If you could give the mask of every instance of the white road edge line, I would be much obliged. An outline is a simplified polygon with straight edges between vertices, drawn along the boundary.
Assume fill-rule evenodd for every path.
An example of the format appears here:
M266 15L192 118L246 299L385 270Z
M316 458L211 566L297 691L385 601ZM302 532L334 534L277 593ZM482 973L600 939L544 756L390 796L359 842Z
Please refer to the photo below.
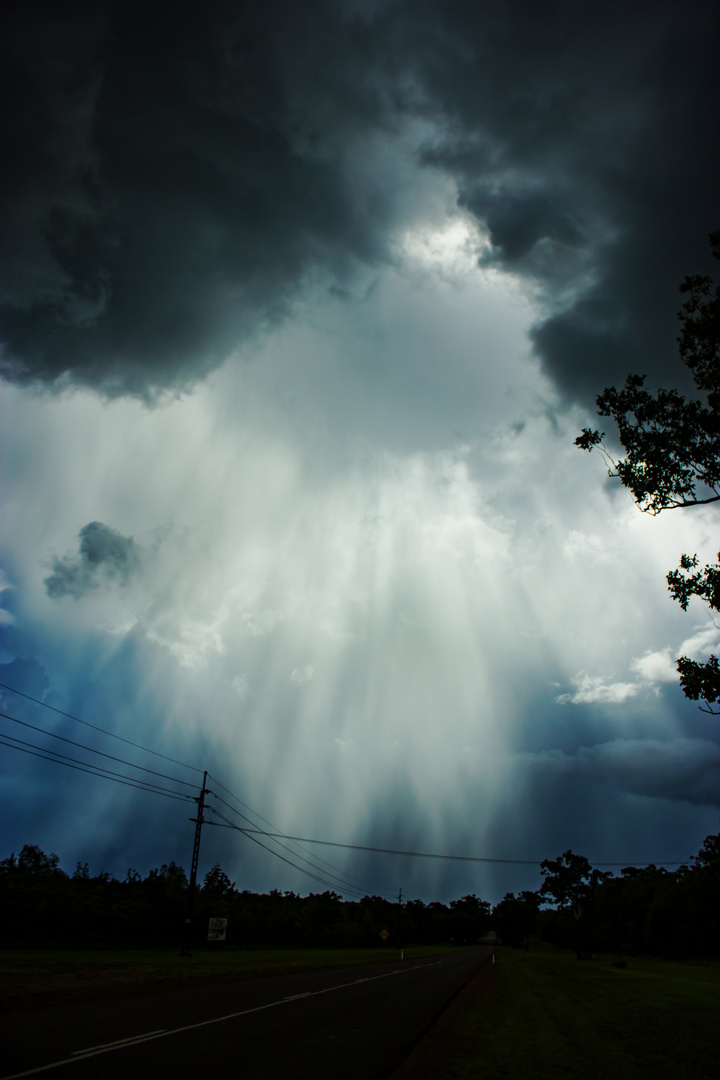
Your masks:
M349 982L291 998L282 999L260 1006L173 1029L166 1029L109 1044L86 1051L75 1051L71 1057L21 1072L2 1077L0 1080L20 1080L25 1077L35 1075L67 1064L71 1064L117 1050L192 1030L234 1019L281 1005L301 997L311 997L355 986L356 982ZM394 970L378 976L368 977L365 981L375 981L395 975L439 964L443 961L437 961L427 964L421 964Z

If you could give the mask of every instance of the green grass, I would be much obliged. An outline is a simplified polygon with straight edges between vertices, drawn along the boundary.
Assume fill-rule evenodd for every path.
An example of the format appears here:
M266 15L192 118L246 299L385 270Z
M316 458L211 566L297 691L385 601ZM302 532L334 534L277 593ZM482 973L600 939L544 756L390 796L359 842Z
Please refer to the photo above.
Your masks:
M572 954L538 950L527 953L500 949L491 988L459 1023L445 1077L460 1080L502 1080L516 1077L525 1080L650 1080L709 1079L720 1075L720 966L631 959L625 969L614 968L611 958L577 961Z
M324 967L397 960L400 954L396 948L336 949L207 951L198 950L188 957L180 957L179 950L111 951L35 950L0 950L0 1007L6 1009L23 1008L99 996L114 996L195 983L221 981ZM420 947L405 950L405 959L449 951L447 947Z

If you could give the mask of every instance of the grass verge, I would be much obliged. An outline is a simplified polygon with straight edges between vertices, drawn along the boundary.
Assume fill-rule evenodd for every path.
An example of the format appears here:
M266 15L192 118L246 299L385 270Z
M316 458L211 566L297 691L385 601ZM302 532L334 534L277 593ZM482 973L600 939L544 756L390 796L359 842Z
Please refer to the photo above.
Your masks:
M42 1007L94 997L111 997L191 985L312 969L396 960L401 955L397 949L378 948L374 949L311 949L297 950L197 951L188 957L181 957L178 950L134 951L0 950L0 1008L7 1011ZM447 947L420 947L404 950L405 959L449 951Z
M650 1080L709 1079L717 1076L720 1057L720 966L716 964L691 964L632 958L625 969L614 968L611 958L577 961L572 954L539 950L526 953L500 949L491 989L472 1010L457 1021L448 1052L447 1071L437 1074L449 1080L503 1080L516 1077L525 1080Z

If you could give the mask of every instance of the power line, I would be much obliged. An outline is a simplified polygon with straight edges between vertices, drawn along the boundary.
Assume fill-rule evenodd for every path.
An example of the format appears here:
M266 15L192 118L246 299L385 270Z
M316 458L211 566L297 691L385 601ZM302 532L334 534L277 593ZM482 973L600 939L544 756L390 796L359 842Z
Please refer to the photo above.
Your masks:
M307 876L331 888L333 887L331 883L299 866L261 842L254 836L248 836L248 838L273 855ZM221 818L222 823L221 827L229 828L244 834L244 830L227 819L218 811L212 807L208 807L210 812ZM219 822L208 822L208 824L219 825Z
M2 737L19 745L15 748L30 747L47 755L53 755L46 760L56 761L59 765L67 761L83 766L88 770L92 770L93 774L103 778L112 778L119 777L128 782L133 783L144 791L170 793L170 789L164 788L157 784L121 774L92 763L73 758L50 749L33 744L9 735L2 733ZM180 796L184 799L192 799L192 796Z
M267 833L260 830L256 830L259 834L273 838L277 837L300 842L390 855L484 863L537 866L546 860L528 860L472 856L441 853L432 853L406 850L390 849L361 845L290 836L282 833ZM609 866L623 867L635 865L637 861L628 860L623 862L592 862L593 866ZM679 861L672 861L660 860L657 865L670 866L684 865ZM252 830L240 829L248 835Z
M358 896L362 896L363 892L351 883L336 874L329 873L315 863L301 855L297 854L289 847L278 839L274 839L273 843L294 855L301 861L306 863L314 869L325 875L335 880L345 891L350 892ZM214 793L212 793L218 800L228 807L228 809L237 814L245 820L249 821L246 815L242 814L229 805L226 801L222 799ZM316 878L316 880L321 880L324 884L328 884L333 888L332 884L324 879ZM236 826L233 822L233 827L237 828L239 831L246 832L241 826ZM266 848L274 854L279 854L273 850L275 849ZM307 872L300 867L295 866L297 869L301 869L303 873ZM229 820L222 815L223 821ZM250 835L249 839L254 839L254 837ZM314 877L316 875L309 875ZM290 865L295 865L294 863Z
M208 774L216 786L220 787L224 791L233 799L247 810L256 818L268 826L270 830L277 830L277 826L270 822L227 788L218 780ZM352 874L341 871L341 873L346 873L346 877L355 881L361 890L368 891L364 882L359 878ZM339 871L340 868L330 863L318 856L314 856L318 861L322 863L331 870ZM253 824L255 824L245 815L224 803L230 809L241 817ZM213 793L215 797L224 802L217 794ZM299 848L308 854L307 849Z
M690 848L682 857L684 859L688 857L693 852L698 848L702 846L706 842L704 837L703 840L699 841ZM682 865L673 863L674 864L661 864L664 865Z
M27 749L35 744L25 743L7 735L0 735L0 744L56 764L84 772L102 779L111 780L151 794L157 794L180 801L192 800L191 796L171 792L158 786L150 786L138 782L133 778L121 778L122 774L115 774L107 770L97 771L102 767L86 767L87 763L70 764L75 760L53 751L49 751L42 748ZM10 738L12 742L3 741ZM47 756L51 754L56 756Z
M329 873L315 863L301 855L297 855L291 848L284 844L278 839L273 839L275 844L294 855L299 859L318 871L335 880L345 891L350 892L360 897L365 894L362 889L358 889L358 887L337 874ZM237 814L245 820L249 822L249 818L232 807L224 800L214 793L210 793L232 812ZM241 831L246 832L241 826L236 826ZM325 860L317 860L322 862ZM226 820L223 815L223 820Z
M541 860L522 860L479 857L441 853L430 853L406 850L388 849L379 847L328 841L311 838L292 837L281 833L261 833L269 837L279 837L300 842L384 854L403 856L489 863L504 863L522 865L539 865ZM244 833L252 831L243 829Z
M257 819L276 831L277 827L260 813L255 810L240 798L235 795L229 788L222 784L214 777L210 777L210 780L213 780L214 784L233 799L252 814ZM366 884L362 879L357 877L353 874L349 874L342 869L342 873L346 876L356 882L359 889L364 890L367 894L368 890ZM331 870L338 870L341 868L331 863L329 863L319 855L315 855L315 859L326 866ZM253 825L256 824L250 820L246 815L231 807L229 807L234 813L238 814ZM300 847L300 850L305 852L305 854L310 854L307 848ZM215 798L219 799L219 795L215 794ZM220 799L221 802L224 800ZM226 801L226 806L228 806Z
M232 812L236 814L244 820L249 822L251 825L255 826L255 824L248 816L237 810L215 793L210 792L213 796L215 798ZM258 817L261 815L256 815L254 816Z
M150 774L158 776L186 786L197 787L193 783L139 765L103 752L65 737L36 726L0 711L0 716L18 724L87 751Z
M134 747L173 763L202 774L203 770L163 754L125 738L58 708L6 684L0 682L0 687L25 698L41 706L86 726Z
M207 807L210 811L221 819L223 826L241 832L258 845L281 860L307 876L325 885L329 888L334 891L334 887L333 883L305 869L261 842L255 835L250 835L248 831L228 820L226 817L213 807ZM209 822L209 824L219 824L216 822Z
M242 832L261 846L266 847L255 838L258 834L275 841L286 840L296 844L311 844L399 856L494 864L539 866L543 860L529 860L483 857L391 849L365 845L352 844L292 836L278 831L271 832L261 829L247 829L228 822L227 826ZM184 801L193 798L179 793L172 793L167 789L104 769L100 766L92 766L61 754L9 736L3 736L13 741L1 744L49 761L141 790ZM172 763L199 773L203 770L125 738L38 699L5 683L0 682L0 687L67 718L133 747ZM122 764L188 786L194 786L189 782L134 764L55 734L4 713L0 713L4 718ZM213 782L260 820L274 828L269 822L240 799L213 776ZM599 867L624 867L637 864L637 860L627 860L623 862L597 862L592 865ZM656 863L661 866L684 866L683 860L660 860ZM254 824L251 820L215 794L218 800L249 823ZM265 849L305 873L309 873L269 848ZM312 866L316 865L298 854L297 857ZM317 857L319 861L334 869L331 864ZM316 878L331 887L330 883L321 878ZM355 888L344 882L348 889ZM343 880L333 874L329 874L339 880ZM11 745L19 742L23 745ZM29 750L22 747L34 747ZM360 879L353 878L361 884Z
M170 792L156 785L138 782L137 778L130 777L67 756L32 743L26 743L12 736L6 735L13 742L1 744L25 753L93 775L142 790L184 800L192 797ZM94 730L180 766L199 772L204 771L195 767L136 743L40 700L7 684L0 682L1 687L41 706ZM1 712L0 716L33 730L128 766L191 787L191 783L135 764L56 734ZM347 891L361 895L362 891L345 879L336 874L325 871L315 863L298 854L297 858L332 878ZM274 829L273 825L240 799L213 776L213 782L258 819ZM309 876L333 889L333 883L308 872L280 855L251 836L250 839ZM237 814L253 826L254 822L217 795L215 797L231 811ZM333 869L339 869L319 858L318 861ZM276 838L275 843L286 850L291 851Z
M124 738L97 725L91 723L36 698L7 684L0 682L1 687L34 703L101 733L161 758L197 772L204 771L185 763ZM0 716L31 729L91 752L139 770L188 786L193 786L190 782L158 772L92 748L86 745L56 734L4 713L0 712ZM221 783L217 778L212 777L213 782L228 794L233 799L252 813L254 817L273 828L275 827L261 815L255 811ZM357 888L344 879L332 873L328 875L335 878L348 890L359 892ZM255 823L215 794L215 796L234 813L238 814L252 825ZM324 873L322 869L299 854L297 857ZM332 870L337 868L324 860L318 859ZM103 775L99 772L92 773L91 769L85 768L81 771L90 772L94 775ZM34 744L24 744L33 747L36 752L42 749ZM55 751L46 750L46 753L56 755ZM46 757L45 760L56 760L56 757ZM110 769L101 771L111 773ZM34 756L42 756L39 754L34 752ZM67 759L72 762L78 759ZM16 742L21 742L21 740L12 740ZM64 757L64 755L57 755L57 757ZM112 779L112 774L107 777ZM282 848L286 845L279 844ZM360 879L355 879L361 884ZM126 778L126 784L130 778ZM140 784L134 786L140 787ZM7 736L12 739L12 736Z

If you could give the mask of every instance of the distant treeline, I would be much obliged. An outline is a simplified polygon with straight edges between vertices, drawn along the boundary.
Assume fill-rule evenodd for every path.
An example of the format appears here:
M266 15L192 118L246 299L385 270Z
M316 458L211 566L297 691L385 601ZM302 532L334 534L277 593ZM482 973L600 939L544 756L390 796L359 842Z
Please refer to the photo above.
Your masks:
M87 865L78 864L72 877L60 868L58 855L47 855L35 845L25 845L18 856L12 855L0 862L0 943L6 946L126 947L173 947L180 942L187 914L188 882L185 870L172 861L144 877L132 870L120 881L103 872L92 877ZM302 896L290 891L261 894L238 890L220 865L214 865L194 894L191 935L195 947L207 941L209 918L227 918L226 947L380 947L385 939L388 945L450 941L470 944L487 931L492 907L472 894L450 903L392 902L376 895L349 902L333 891Z
M543 884L536 892L509 893L494 907L472 894L446 904L413 900L400 904L375 895L348 901L333 891L303 895L275 890L265 894L238 890L218 863L208 872L194 894L190 942L196 948L207 942L209 918L227 918L227 936L222 948L283 947L377 947L386 939L388 947L449 942L471 945L492 929L506 945L522 947L534 936L585 955L598 952L704 958L720 958L720 835L708 837L697 855L674 872L651 865L643 868L627 867L616 876L594 870L587 860L570 852L542 864ZM20 853L0 861L0 944L6 947L176 947L181 941L188 909L188 879L183 868L172 862L143 876L130 870L123 881L104 873L91 875L87 864L78 864L72 876L61 870L58 856L26 844Z
M492 926L506 944L521 946L533 934L561 948L574 948L579 956L598 952L622 955L648 955L671 958L720 958L720 834L708 836L696 856L673 872L653 864L640 868L629 866L615 874L594 869L586 858L569 851L540 865L544 880L539 891L508 895L493 909ZM554 906L540 910L540 905L554 902Z

